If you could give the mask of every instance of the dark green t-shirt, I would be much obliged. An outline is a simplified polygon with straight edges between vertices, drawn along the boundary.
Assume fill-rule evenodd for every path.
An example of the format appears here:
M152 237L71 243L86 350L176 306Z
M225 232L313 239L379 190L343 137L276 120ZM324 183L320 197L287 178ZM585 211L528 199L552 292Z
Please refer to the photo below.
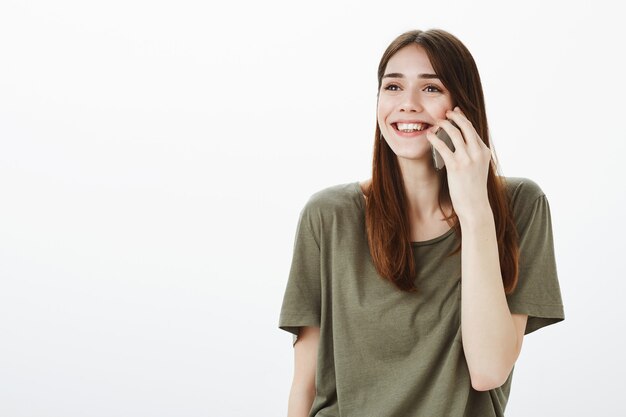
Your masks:
M292 262L279 319L279 328L292 333L295 344L300 326L320 326L320 337L316 375L316 394L309 417L479 417L503 416L509 395L513 371L502 386L488 391L476 391L472 387L461 338L461 268L460 253L446 257L459 243L453 229L438 237L425 241L411 243L417 266L416 283L419 294L403 292L377 274L370 255L365 226L365 201L359 182L331 186L313 194L301 211L295 239ZM554 255L551 221L548 200L538 185L529 179L505 177L520 238L519 283L514 293L506 297L511 313L529 314L525 334L565 319Z

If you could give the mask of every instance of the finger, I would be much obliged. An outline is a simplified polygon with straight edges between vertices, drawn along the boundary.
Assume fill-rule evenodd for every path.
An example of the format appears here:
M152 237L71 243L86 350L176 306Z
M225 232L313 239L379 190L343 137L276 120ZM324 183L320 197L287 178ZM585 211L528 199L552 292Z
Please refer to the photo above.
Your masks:
M459 107L457 106L452 113L455 113L459 124L472 132L472 134L463 135L465 136L468 146L467 150L472 160L485 158L492 159L492 149L483 141L471 122L467 118ZM451 117L455 117L453 114ZM475 138L473 140L469 138Z
M460 130L451 123L450 120L439 120L437 124L446 132L451 139L455 148L455 154L463 158L467 156L467 146L463 137Z
M473 125L461 110L458 106L452 111L448 111L446 114L450 119L455 121L461 130L464 138L466 142L469 147L480 147L481 143L484 145L484 143L476 131Z
M429 129L426 133L426 137L434 148L438 151L443 159L445 164L448 165L452 161L454 157L453 153L446 143L444 142L435 135L433 131Z

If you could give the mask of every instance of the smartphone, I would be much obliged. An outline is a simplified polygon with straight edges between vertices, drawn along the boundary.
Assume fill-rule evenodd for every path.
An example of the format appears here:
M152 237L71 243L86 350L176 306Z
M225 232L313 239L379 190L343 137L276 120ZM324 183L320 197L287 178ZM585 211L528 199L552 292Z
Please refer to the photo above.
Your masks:
M445 164L443 159L440 153L436 150L434 146L431 145L433 164L436 170L441 170ZM440 127L435 134L441 140L454 152L455 148L451 139L447 132L442 128ZM453 120L448 119L456 128L460 128Z

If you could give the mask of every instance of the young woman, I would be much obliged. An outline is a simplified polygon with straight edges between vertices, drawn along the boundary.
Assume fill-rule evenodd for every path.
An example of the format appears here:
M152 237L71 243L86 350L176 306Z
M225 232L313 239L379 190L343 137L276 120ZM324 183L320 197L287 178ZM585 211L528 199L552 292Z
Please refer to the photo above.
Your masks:
M377 119L371 179L328 187L312 195L300 214L290 273L279 318L279 328L294 334L295 369L288 407L288 417L327 416L421 417L426 416L503 416L511 387L513 367L519 355L524 335L565 319L555 262L549 204L539 185L529 179L500 176L491 152L482 86L474 59L459 39L442 30L414 31L402 34L390 44L379 63ZM433 148L439 152L446 166L439 171L433 166ZM441 128L452 138L453 150L434 134Z

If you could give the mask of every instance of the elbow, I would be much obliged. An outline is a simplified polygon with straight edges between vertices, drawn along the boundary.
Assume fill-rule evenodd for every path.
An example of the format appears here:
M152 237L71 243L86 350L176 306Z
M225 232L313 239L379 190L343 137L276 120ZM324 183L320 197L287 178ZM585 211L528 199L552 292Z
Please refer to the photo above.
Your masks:
M477 391L487 391L498 388L505 384L511 374L515 364L516 363L505 360L499 361L491 361L483 367L470 366L469 370L472 388Z
M471 379L472 388L477 391L487 391L503 386L504 382L496 379L483 377L479 378L473 376Z
M507 380L510 374L510 372L506 374L503 372L498 373L494 372L481 375L471 375L471 384L473 389L477 391L488 391L502 386Z

